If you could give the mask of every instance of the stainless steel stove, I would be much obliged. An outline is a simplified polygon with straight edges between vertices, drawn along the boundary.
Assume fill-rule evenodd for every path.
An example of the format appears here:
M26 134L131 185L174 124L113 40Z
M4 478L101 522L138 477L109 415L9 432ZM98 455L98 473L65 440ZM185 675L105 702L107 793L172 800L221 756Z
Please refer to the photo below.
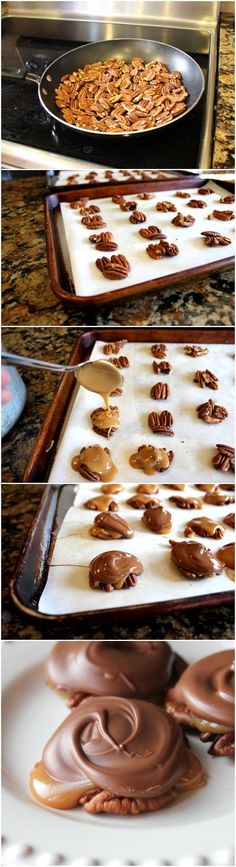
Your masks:
M3 66L2 95L2 160L4 167L64 168L88 164L104 165L112 167L201 168L210 168L214 128L214 113L217 61L219 10L220 3L203 1L166 2L127 0L89 0L41 2L19 2L2 3L3 20L2 54ZM62 128L45 113L39 101L36 84L25 79L25 74L40 75L49 63L67 50L83 43L129 36L156 40L174 45L194 57L202 68L206 84L204 96L192 113L181 120L181 136L174 135L172 127L147 134L143 143L142 137L134 142L127 137L118 144L110 139L95 142L88 136Z

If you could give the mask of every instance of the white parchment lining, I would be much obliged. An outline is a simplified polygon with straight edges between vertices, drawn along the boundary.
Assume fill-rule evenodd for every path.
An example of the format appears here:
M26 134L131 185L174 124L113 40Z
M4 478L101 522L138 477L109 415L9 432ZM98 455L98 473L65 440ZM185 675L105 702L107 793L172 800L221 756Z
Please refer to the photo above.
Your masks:
M61 203L61 209L70 258L76 295L87 297L145 282L170 275L174 276L180 272L231 257L233 253L233 243L223 247L207 247L201 235L202 231L217 231L234 241L234 220L223 222L219 220L208 220L208 215L214 210L233 210L232 205L220 204L219 199L228 193L212 181L207 186L215 192L211 195L202 197L207 207L201 209L188 207L188 200L177 198L176 191L161 191L153 193L153 198L145 201L138 199L137 194L125 196L127 200L131 199L137 201L138 205L137 209L147 216L146 222L141 224L130 224L129 219L131 212L123 212L118 205L114 203L110 197L91 200L91 204L97 204L106 223L105 228L96 231L111 231L118 246L116 254L124 254L131 266L131 270L126 278L119 280L107 280L95 265L97 258L112 255L97 251L89 240L89 235L94 232L81 223L82 218L78 211L70 208L69 203ZM150 242L140 236L139 230L150 225L156 225L166 234L168 242L178 244L179 254L173 257L164 256L159 260L152 260L145 250ZM187 228L177 227L171 223L176 214L172 212L164 213L156 210L156 202L165 200L172 202L183 215L191 214L195 220L194 225ZM185 190L193 199L201 198L196 189Z
M178 173L174 172L162 172L162 170L153 170L151 169L135 170L136 169L124 170L116 168L109 169L105 168L104 171L101 167L97 171L97 167L90 163L89 169L77 171L60 171L57 177L56 177L54 186L61 186L70 184L70 180L73 176L73 188L77 183L79 187L81 184L86 182L92 186L99 182L105 184L113 181L124 183L127 179L127 171L133 180L141 180L145 181L145 177L141 178L141 172L153 180L158 180L158 176L164 177L167 181L172 178L178 177ZM96 177L92 179L88 178L88 174L94 171L96 172ZM107 171L112 171L112 178L105 177Z
M191 518L205 515L219 522L234 508L231 504L223 507L204 505L202 510L181 510L168 501L171 495L204 497L204 493L188 484L184 492L173 491L169 486L162 485L157 497L172 514L172 530L167 536L160 536L148 531L142 521L142 511L132 509L127 503L128 498L135 492L135 485L125 486L123 491L115 497L120 505L119 512L130 524L135 532L132 540L100 540L90 536L89 530L97 513L84 508L85 501L99 493L99 484L87 486L81 483L78 487L73 506L69 509L60 528L55 545L46 585L39 603L39 612L46 614L61 614L84 611L97 611L130 605L136 605L174 599L188 598L226 591L232 589L233 585L225 573L217 577L189 581L181 575L172 561L170 554L169 538L180 540L183 536L185 526ZM143 564L143 572L134 588L107 593L99 590L93 590L89 587L88 578L89 564L94 557L107 550L122 550L135 554ZM215 553L224 545L234 540L234 531L224 524L226 533L222 539L215 540L192 537L196 541L203 543Z
M233 346L208 344L208 354L194 358L185 355L184 344L167 343L167 358L172 364L172 372L169 376L153 374L151 343L127 343L121 351L129 357L130 367L121 370L124 375L123 395L112 399L112 405L118 405L120 410L121 428L110 440L93 432L89 414L97 407L102 405L102 401L97 395L75 386L75 396L73 405L67 415L49 479L51 483L76 483L81 478L71 467L71 459L82 447L98 443L109 448L118 471L115 481L128 482L150 481L181 482L213 482L225 479L225 473L215 470L211 459L216 452L215 443L234 444L234 371ZM129 464L129 457L140 445L148 443L174 451L174 461L166 472L149 477ZM230 414L221 424L210 425L197 418L196 407L212 397L217 404L225 406ZM148 416L151 411L161 412L168 409L173 415L175 436L170 437L154 435L148 426ZM207 388L201 389L193 380L195 371L209 369L219 377L219 389L215 392ZM151 400L150 390L157 381L168 382L171 392L170 400ZM103 353L104 342L96 341L91 355L91 359L106 358ZM233 481L233 474L228 472L226 481Z

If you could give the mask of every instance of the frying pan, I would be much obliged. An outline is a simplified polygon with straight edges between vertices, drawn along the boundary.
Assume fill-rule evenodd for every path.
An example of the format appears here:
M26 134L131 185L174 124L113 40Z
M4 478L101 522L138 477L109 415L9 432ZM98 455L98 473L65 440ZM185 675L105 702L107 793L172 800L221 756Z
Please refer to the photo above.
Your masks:
M204 77L201 69L194 59L181 50L166 44L154 41L131 38L132 39L117 39L86 44L65 53L51 63L46 69L39 80L33 75L27 74L26 79L37 80L39 98L42 105L48 114L61 124L70 129L91 136L116 136L116 138L141 135L162 129L172 124L176 123L192 111L199 101L204 90ZM58 86L63 75L69 74L78 69L98 61L104 61L113 57L120 58L129 63L133 57L142 56L147 63L156 58L165 64L170 71L178 70L182 76L183 82L188 92L187 107L186 111L161 127L155 127L151 129L131 132L103 132L77 127L63 119L61 110L55 103L55 90Z

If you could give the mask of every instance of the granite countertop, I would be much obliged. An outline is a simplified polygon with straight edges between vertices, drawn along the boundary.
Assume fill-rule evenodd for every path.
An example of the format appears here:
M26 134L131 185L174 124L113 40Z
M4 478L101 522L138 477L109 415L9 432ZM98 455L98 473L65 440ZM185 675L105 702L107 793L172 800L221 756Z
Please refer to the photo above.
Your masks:
M228 326L234 323L234 276L233 269L195 278L185 282L183 286L175 285L151 295L115 306L113 309L103 308L97 312L79 311L63 306L51 290L47 269L46 246L44 227L44 204L45 184L43 176L33 176L15 181L3 182L2 211L3 242L2 251L2 325L60 325L79 326L89 325L176 326L196 326L223 325Z
M235 112L234 108L235 102L235 78L234 74L235 64L234 25L234 20L232 16L222 14L220 27L219 50L218 73L218 79L216 97L216 106L215 129L212 166L215 168L230 168L234 169L235 163L235 157L234 124Z
M27 388L27 401L21 416L14 428L2 439L2 481L9 482L21 482L25 467L33 448L35 441L45 417L60 378L57 374L46 371L32 370L25 368L18 368ZM26 329L3 329L2 338L6 350L19 354L34 357L51 362L63 364L67 362L75 343L83 329L61 327L55 330L48 328Z
M131 626L128 622L114 627L97 624L97 626L72 628L63 630L63 634L60 626L54 628L51 624L44 627L33 623L26 617L19 613L10 600L9 593L9 579L44 490L45 485L30 485L15 486L7 485L2 485L2 511L3 517L2 540L3 567L2 572L3 580L2 619L2 638L11 639L72 638L80 638L107 639L111 638L160 639L230 639L234 637L234 627L233 608L229 606L201 609L198 613L196 610L139 621Z

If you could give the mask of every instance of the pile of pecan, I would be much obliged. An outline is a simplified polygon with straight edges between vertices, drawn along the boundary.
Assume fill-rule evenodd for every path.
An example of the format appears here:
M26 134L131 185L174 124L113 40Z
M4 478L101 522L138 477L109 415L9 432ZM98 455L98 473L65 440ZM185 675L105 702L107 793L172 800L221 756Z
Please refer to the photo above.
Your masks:
M197 414L200 419L209 424L217 424L222 422L228 415L228 411L223 407L215 404L213 400L209 399L206 403L202 404L197 407Z
M158 202L156 205L156 210L162 212L176 212L177 210L176 206L172 203L168 201L161 201L163 202Z
M216 469L226 472L230 470L234 472L235 466L235 448L222 444L217 444L216 447L218 451L213 458L212 461L213 464Z
M121 355L121 356L113 358L110 358L109 361L111 363L117 368L120 369L118 368L130 367L128 357L126 356Z
M162 373L167 375L171 373L172 367L172 366L168 361L164 361L160 362L153 361L153 371L158 374Z
M165 400L170 398L170 386L167 384L160 382L158 382L152 387L151 392L151 398L157 400L161 399Z
M84 216L81 221L83 225L84 225L89 229L98 229L102 228L107 225L103 218L98 214L91 215L93 214L85 216Z
M190 199L189 203L188 201L188 206L194 208L199 208L201 209L206 207L206 203L203 201L199 199L200 200L194 199Z
M111 232L104 232L99 235L94 234L89 237L89 241L94 244L96 249L103 251L108 251L110 252L116 250L118 247L117 243L113 240L113 236Z
M234 212L229 210L221 211L215 210L208 216L208 220L217 219L223 221L228 221L234 218Z
M206 347L202 347L199 345L187 345L183 348L187 356L195 357L203 355L208 354L208 350Z
M181 73L177 71L170 72L165 64L155 59L146 64L143 58L135 57L128 64L122 59L112 58L104 61L88 64L83 68L63 76L55 92L55 100L66 122L80 128L85 128L107 133L112 132L118 133L131 132L159 127L167 123L185 111L188 93L182 82Z
M174 435L174 432L172 428L174 421L173 417L171 413L166 411L164 411L159 414L155 412L151 412L148 417L148 424L151 430L155 433L170 436Z
M96 266L107 279L123 279L128 276L129 271L132 269L128 261L124 255L112 255L110 260L107 256L96 260Z
M146 215L143 213L138 211L134 211L129 218L130 223L134 224L139 223L145 222L146 220Z
M162 231L156 226L151 225L149 227L142 229L139 230L139 234L144 238L150 240L162 240L166 239L166 235L162 233Z
M193 225L195 221L195 218L190 215L185 216L179 212L178 212L176 216L172 219L172 223L177 226L183 227L187 227Z
M214 390L218 389L219 380L218 379L212 372L207 369L204 371L196 371L193 381L198 383L199 384L201 388L208 387Z
M157 358L164 358L166 355L166 345L164 344L153 344L151 348L151 351L153 355Z
M172 257L178 255L180 249L174 243L170 243L162 239L159 244L150 244L146 249L146 251L151 258L156 260L164 256Z
M105 344L103 348L103 353L106 355L118 354L119 353L121 348L127 343L127 342L128 341L125 339L117 341L111 343Z
M204 237L204 241L206 245L207 246L212 247L221 246L225 246L229 244L231 244L231 240L225 236L223 236L219 233L211 231L205 231L200 234Z

